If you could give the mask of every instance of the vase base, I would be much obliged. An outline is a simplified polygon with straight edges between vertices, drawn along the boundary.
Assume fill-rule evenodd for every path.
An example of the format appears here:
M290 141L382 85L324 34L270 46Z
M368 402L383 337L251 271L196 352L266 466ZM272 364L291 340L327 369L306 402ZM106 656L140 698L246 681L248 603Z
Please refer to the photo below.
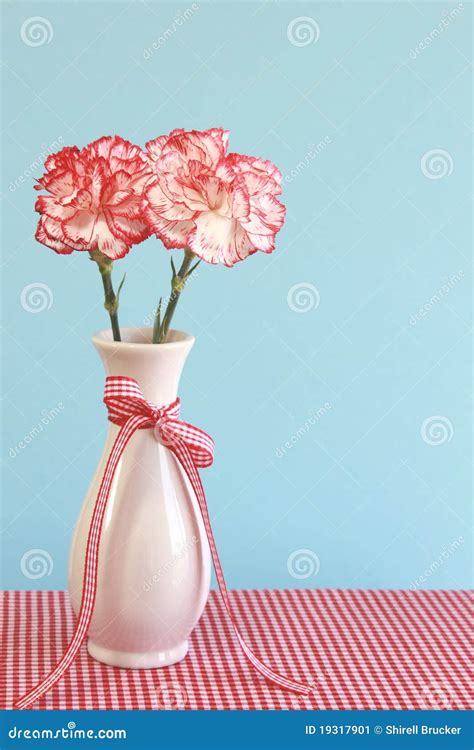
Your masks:
M169 666L182 660L186 655L188 651L188 641L185 641L173 648L162 651L144 652L127 652L111 650L97 645L89 640L87 646L89 655L96 660L107 665L121 668L138 669L149 669Z

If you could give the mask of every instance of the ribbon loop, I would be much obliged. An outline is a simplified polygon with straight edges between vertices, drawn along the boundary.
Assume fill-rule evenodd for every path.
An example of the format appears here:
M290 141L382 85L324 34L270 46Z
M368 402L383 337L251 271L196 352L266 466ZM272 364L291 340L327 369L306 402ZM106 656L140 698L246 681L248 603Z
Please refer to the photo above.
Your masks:
M283 688L305 695L311 693L311 687L289 679L272 670L260 660L246 644L238 629L217 551L204 492L198 469L209 466L213 463L214 441L204 431L179 419L180 403L179 398L170 404L158 407L145 399L136 379L110 375L106 380L104 402L107 407L109 420L120 427L108 459L91 519L86 550L81 606L73 636L65 654L49 674L16 703L15 709L25 709L37 700L58 682L73 662L87 634L93 614L97 588L98 565L101 531L107 503L116 468L129 441L137 430L149 428L154 430L155 437L172 452L186 474L195 493L206 532L221 595L241 648L251 663L263 676Z

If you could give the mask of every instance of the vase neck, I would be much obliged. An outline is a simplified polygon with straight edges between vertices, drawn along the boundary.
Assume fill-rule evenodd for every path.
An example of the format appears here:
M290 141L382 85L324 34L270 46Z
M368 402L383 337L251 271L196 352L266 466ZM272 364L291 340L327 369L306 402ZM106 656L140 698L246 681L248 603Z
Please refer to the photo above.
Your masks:
M169 343L162 344L140 343L151 340L151 329L126 329L121 330L123 342L113 342L109 331L104 331L93 337L93 342L102 360L107 375L128 377L137 380L145 399L159 406L173 402L178 395L180 376L187 356L194 342L193 337L178 331L170 331Z

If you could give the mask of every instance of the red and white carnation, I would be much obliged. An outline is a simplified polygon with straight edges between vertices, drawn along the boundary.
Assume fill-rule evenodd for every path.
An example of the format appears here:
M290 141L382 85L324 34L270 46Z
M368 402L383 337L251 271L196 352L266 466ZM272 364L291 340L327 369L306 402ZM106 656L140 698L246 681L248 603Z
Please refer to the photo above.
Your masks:
M81 150L76 147L66 147L56 154L49 156L45 163L46 172L35 187L38 191L43 189L48 193L37 198L35 209L41 216L35 236L38 241L62 254L70 254L73 250L86 251L99 251L110 259L120 258L126 255L132 246L149 236L150 230L142 215L141 206L143 190L150 176L149 163L142 149L118 136L108 136L98 139Z
M269 161L237 154L227 154L229 131L215 128L205 131L173 130L169 136L162 136L146 144L148 154L154 177L144 190L143 213L151 229L167 248L188 248L199 257L210 263L222 263L229 267L258 251L270 253L274 250L276 234L283 225L286 208L276 199L281 193L281 172Z

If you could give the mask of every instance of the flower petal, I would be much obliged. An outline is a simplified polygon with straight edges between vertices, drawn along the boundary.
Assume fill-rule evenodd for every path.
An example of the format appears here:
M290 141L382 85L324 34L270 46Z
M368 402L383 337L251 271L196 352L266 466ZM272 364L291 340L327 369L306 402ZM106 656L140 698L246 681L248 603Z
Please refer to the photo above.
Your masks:
M259 158L234 154L226 155L229 133L217 127L206 131L190 131L176 130L147 144L148 156L154 167L155 178L145 189L142 207L145 218L154 232L168 248L189 246L198 256L211 263L221 262L229 266L257 251L270 252L275 248L275 236L283 224L286 209L275 197L281 193L281 173L271 162Z
M69 171L64 171L46 175L42 179L43 186L50 194L56 197L68 196L73 193L75 188L74 183L74 175Z
M118 259L125 256L128 252L130 248L130 244L121 238L115 236L108 226L105 216L101 214L98 217L95 224L92 243L97 246L98 250L112 260Z
M246 233L235 219L229 219L214 212L208 212L199 216L195 221L196 226L188 237L189 247L194 253L207 262L214 264L221 262L230 267L239 261L244 259L255 250L250 242Z
M177 201L173 202L168 196L163 193L159 183L155 183L148 187L146 191L146 199L150 208L159 216L169 221L182 221L191 219L194 214L194 208L190 208L182 202Z
M272 195L265 195L257 198L252 204L252 209L258 212L264 223L275 233L280 230L284 222L286 211L286 207L282 204Z
M270 235L252 234L247 231L247 234L249 241L256 250L261 251L265 253L271 253L275 248L275 234Z
M125 218L109 210L105 214L107 223L110 230L120 238L130 244L135 244L144 240L150 235L150 230L147 224L143 220Z
M150 207L145 205L143 210L145 218L150 228L163 243L167 249L182 248L188 248L187 238L194 225L192 221L168 221L159 217Z
M89 210L78 210L73 218L62 223L65 240L69 240L73 243L88 247L89 249L93 249L92 244L92 234L94 229L95 219L95 214Z
M65 244L61 241L50 236L45 230L43 218L40 218L35 235L36 240L41 243L60 254L70 254L75 249Z
M164 145L168 142L168 136L160 136L153 140L149 141L145 144L148 154L152 162L157 160L161 157Z
M58 252L69 252L73 249L84 250L93 250L99 247L110 257L116 258L125 255L131 245L147 237L150 232L142 217L141 204L143 190L151 175L150 166L144 152L137 146L117 136L107 136L93 142L80 151L76 147L64 149L48 158L46 164L47 171L38 182L37 188L47 190L51 195L37 197L36 208L42 216L37 233L41 241L46 242ZM111 220L107 223L104 211L110 212Z
M72 218L75 214L77 210L75 207L65 206L58 203L54 197L41 195L37 199L35 205L35 209L38 213L46 215L55 220L60 221Z
M126 201L130 198L134 196L134 191L130 189L120 190L112 194L105 205L110 206L118 206Z

